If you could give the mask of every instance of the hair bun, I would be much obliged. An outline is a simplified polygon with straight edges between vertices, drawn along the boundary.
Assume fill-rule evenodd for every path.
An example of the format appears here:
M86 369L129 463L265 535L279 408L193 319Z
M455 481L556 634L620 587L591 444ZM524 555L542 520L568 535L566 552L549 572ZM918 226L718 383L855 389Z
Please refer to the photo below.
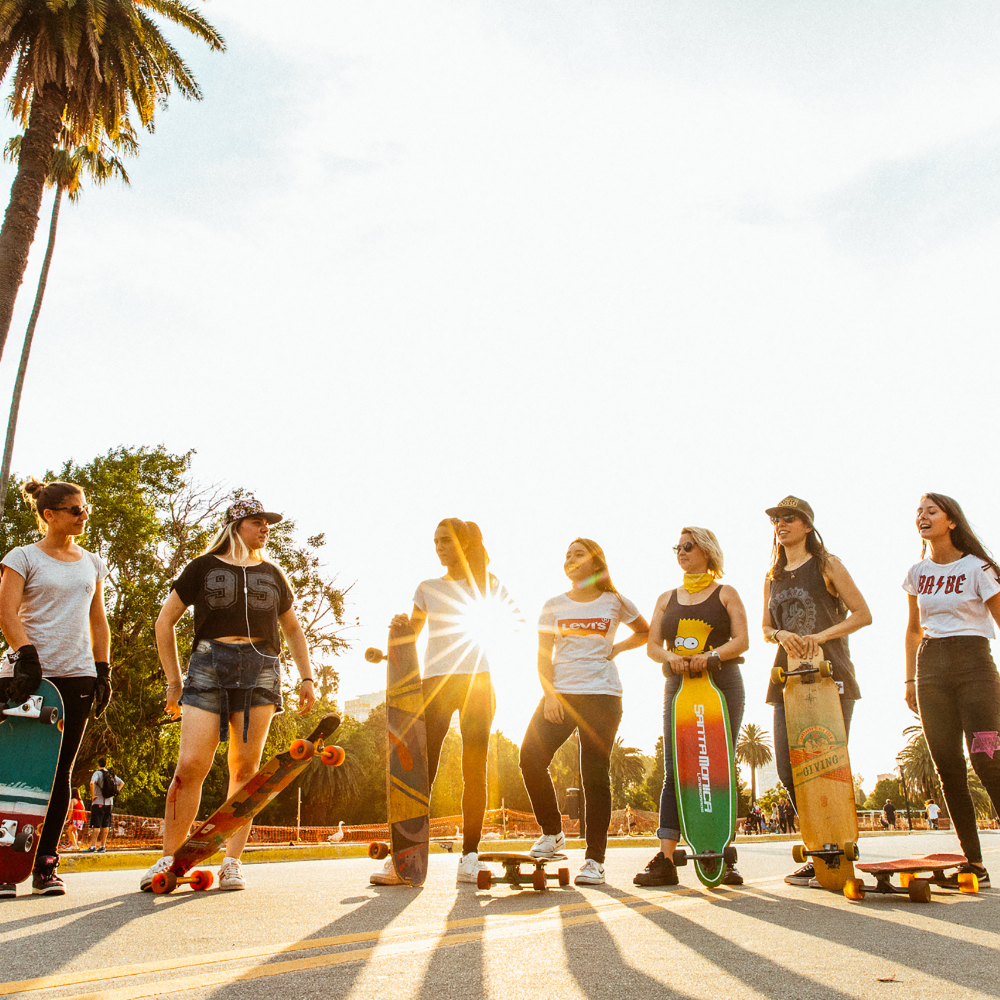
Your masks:
M32 496L44 489L47 484L32 477L29 481L24 484L22 488L23 493Z

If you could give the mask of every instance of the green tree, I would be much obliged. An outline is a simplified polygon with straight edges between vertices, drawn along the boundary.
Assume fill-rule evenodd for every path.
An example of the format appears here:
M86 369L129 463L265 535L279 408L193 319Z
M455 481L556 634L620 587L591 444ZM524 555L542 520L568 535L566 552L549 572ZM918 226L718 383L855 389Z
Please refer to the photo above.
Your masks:
M645 781L645 787L649 800L656 804L653 808L658 808L660 796L664 781L665 770L664 761L664 749L663 736L659 735L657 739L654 750L653 762Z
M462 801L463 781L461 768L462 748L462 739L458 730L450 727L442 746L437 774L431 790L430 807L430 817L436 817L457 815L462 812Z
M747 723L742 728L738 737L735 749L736 759L750 767L751 771L751 805L756 799L756 770L770 762L773 756L771 746L768 740L768 734L755 724Z
M488 769L488 809L498 809L503 805L508 809L525 812L531 812L531 803L524 785L519 766L519 748L500 731L496 731L491 734L489 746Z
M612 807L616 809L624 808L628 804L627 793L630 788L641 785L646 776L646 760L637 747L624 747L622 738L618 736L612 749L609 766L612 794Z
M938 803L942 801L940 782L924 736L921 725L912 725L903 730L903 735L909 739L897 758L912 795L922 801L933 797Z
M877 782L875 787L864 803L863 808L869 810L882 810L886 799L890 800L897 809L905 810L905 800L901 790L900 781L895 778L883 778Z
M72 144L86 144L105 135L112 141L135 132L131 117L134 113L140 125L152 131L156 109L165 105L173 85L189 99L200 99L201 93L187 65L150 15L181 26L216 50L225 49L222 37L203 16L181 0L103 0L99 3L74 0L5 0L0 6L0 77L12 76L11 108L15 119L25 126L15 178L0 235L0 357L9 331L15 299L23 278L36 229L52 153L64 128Z

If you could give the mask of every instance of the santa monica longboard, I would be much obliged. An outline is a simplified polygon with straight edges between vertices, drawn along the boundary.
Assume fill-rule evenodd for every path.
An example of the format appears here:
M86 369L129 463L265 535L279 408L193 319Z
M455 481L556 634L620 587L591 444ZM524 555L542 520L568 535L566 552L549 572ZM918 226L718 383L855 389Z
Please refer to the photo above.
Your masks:
M422 688L413 629L407 625L390 627L387 655L374 648L366 650L366 660L372 663L387 662L387 812L390 831L390 844L374 843L369 846L369 856L382 859L390 852L397 875L412 886L422 886L427 874L429 841L429 782Z
M557 854L550 857L536 858L529 854L494 852L479 854L479 861L488 864L499 864L503 866L504 876L497 876L489 871L479 871L477 875L477 888L484 890L489 889L494 882L511 884L516 887L531 884L535 890L544 890L547 886L547 880L557 880L560 886L570 885L570 868L563 867L552 873L546 871L545 866L548 862L567 861L567 854ZM524 864L533 867L529 873L521 871Z
M338 729L341 721L339 716L332 714L323 717L307 738L294 740L288 750L278 754L265 763L253 778L196 828L174 855L174 861L170 868L153 876L151 890L158 894L171 892L180 884L190 884L194 890L209 889L215 877L210 871L200 870L188 875L191 870L220 850L233 834L247 824L310 764L315 755L326 765L339 766L347 756L342 748L334 745L324 746L324 741Z
M36 692L20 705L4 704L0 718L0 882L19 884L30 876L36 855L39 835L45 822L62 742L64 725L64 705L58 689L44 678ZM66 817L52 817L52 822L62 824Z
M673 742L674 775L681 832L691 851L675 850L673 860L675 865L682 866L693 860L696 873L702 883L710 887L718 885L724 876L726 863L735 863L736 851L731 842L735 834L736 808L735 763L725 697L711 679L709 671L682 675L681 684L673 699L671 710L671 727Z
M817 879L822 887L839 892L854 875L853 863L859 856L857 847L858 827L853 782L838 688L832 677L832 669L821 650L812 660L799 660L789 656L787 668L774 667L771 680L784 686L783 693L789 749L800 829L804 844L793 845L793 858L800 864L809 859L814 865Z
M965 893L977 893L979 888L978 877L973 873L948 872L968 862L964 855L935 854L922 857L876 863L858 864L858 870L875 876L875 885L867 885L860 879L850 879L844 885L844 895L850 900L863 900L867 892L874 893L906 894L914 902L929 902L931 898L931 886L935 885ZM894 875L899 875L899 885L893 885L892 880Z

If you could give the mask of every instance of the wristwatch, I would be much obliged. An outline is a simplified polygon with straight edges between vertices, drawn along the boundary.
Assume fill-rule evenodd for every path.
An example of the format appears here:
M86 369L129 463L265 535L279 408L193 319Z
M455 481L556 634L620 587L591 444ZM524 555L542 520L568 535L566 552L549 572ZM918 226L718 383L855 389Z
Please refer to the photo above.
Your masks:
M718 669L721 665L722 661L717 651L712 650L709 655L709 665L710 669Z

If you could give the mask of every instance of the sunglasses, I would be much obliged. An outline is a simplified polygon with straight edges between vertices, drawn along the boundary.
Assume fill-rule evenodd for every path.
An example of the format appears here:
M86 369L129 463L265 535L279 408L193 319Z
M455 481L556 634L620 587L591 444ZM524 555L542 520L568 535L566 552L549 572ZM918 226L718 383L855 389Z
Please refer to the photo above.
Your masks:
M89 515L91 511L91 505L75 505L57 508L50 508L55 511L68 511L73 517L78 517L85 512Z
M679 555L682 551L689 554L695 546L695 543L689 541L684 543L673 546L674 553Z
M772 516L770 518L771 525L777 525L782 522L790 524L796 521L800 517L796 514L784 514L786 515Z

